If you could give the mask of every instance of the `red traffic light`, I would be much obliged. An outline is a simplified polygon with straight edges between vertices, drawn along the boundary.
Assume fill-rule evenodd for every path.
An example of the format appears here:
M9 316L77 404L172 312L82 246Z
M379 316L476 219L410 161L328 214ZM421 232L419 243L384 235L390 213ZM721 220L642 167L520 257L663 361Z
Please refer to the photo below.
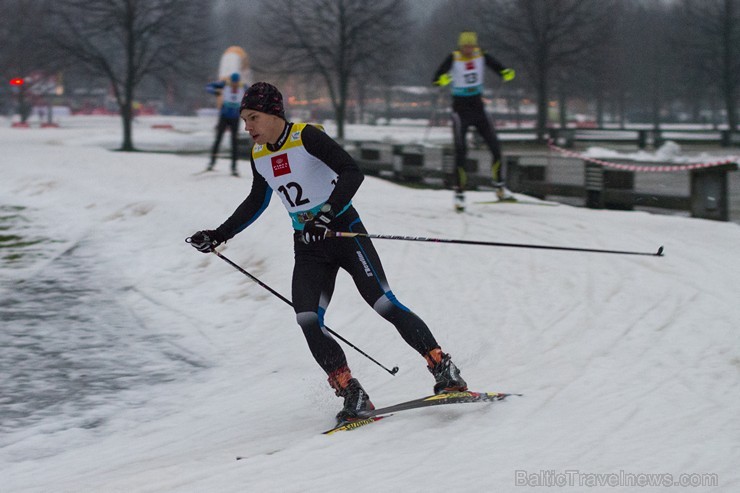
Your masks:
M24 79L22 78L14 78L10 80L10 85L15 86L22 86L24 83Z

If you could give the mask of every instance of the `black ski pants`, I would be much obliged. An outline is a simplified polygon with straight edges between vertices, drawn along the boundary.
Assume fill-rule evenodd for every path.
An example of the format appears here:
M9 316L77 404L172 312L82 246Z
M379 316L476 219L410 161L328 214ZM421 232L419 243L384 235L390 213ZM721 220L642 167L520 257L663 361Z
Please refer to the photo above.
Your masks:
M338 343L324 328L324 315L333 294L338 271L341 267L350 274L361 296L376 312L396 327L402 338L422 356L439 346L426 324L416 315L398 301L390 289L378 255L370 239L362 237L350 238L328 238L322 241L303 244L296 232L294 245L295 261L292 282L292 299L298 323L302 329L313 357L326 373L330 374L347 364L346 357ZM330 223L331 230L338 231L367 233L355 209L351 207Z
M227 118L220 115L216 130L216 136L211 153L211 164L215 163L223 135L228 128L231 134L231 167L232 171L237 171L237 140L240 118Z
M467 142L466 137L469 127L475 127L492 154L493 182L500 182L504 180L501 174L501 147L492 123L481 104L481 108L463 108L457 109L453 106L452 118L453 136L455 148L455 156L456 176L455 186L460 190L465 190L467 182L466 162L467 152Z

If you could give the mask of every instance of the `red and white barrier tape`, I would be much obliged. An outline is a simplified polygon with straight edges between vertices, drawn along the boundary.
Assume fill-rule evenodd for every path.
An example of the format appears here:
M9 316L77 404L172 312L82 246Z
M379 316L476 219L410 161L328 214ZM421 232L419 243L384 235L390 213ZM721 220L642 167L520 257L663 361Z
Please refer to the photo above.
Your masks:
M610 162L588 157L582 154L567 150L558 146L553 143L552 138L548 142L548 146L552 149L562 154L580 159L607 167L624 170L644 172L667 172L682 171L706 168L714 167L738 162L740 159L728 159L720 161L703 163L695 163L683 165L661 165L657 166L643 165L630 165Z

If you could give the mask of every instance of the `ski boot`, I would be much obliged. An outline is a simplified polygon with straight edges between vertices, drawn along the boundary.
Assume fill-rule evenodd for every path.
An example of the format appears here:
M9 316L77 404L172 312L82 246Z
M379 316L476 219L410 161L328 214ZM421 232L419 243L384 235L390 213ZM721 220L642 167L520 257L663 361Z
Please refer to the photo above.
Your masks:
M505 187L503 182L494 183L495 192L498 200L503 201L512 202L517 200Z
M351 377L351 373L347 367L343 368L332 373L329 377L329 383L335 391L336 395L344 398L344 402L343 409L337 413L336 418L338 423L364 418L364 413L376 409L370 400L368 394L366 393L357 379Z
M424 357L427 361L429 370L435 378L434 395L450 392L461 392L467 390L467 384L460 374L460 371L452 361L450 355L444 353L438 348L431 351Z
M464 192L462 191L455 191L454 200L454 208L456 212L464 212L465 210L465 199Z

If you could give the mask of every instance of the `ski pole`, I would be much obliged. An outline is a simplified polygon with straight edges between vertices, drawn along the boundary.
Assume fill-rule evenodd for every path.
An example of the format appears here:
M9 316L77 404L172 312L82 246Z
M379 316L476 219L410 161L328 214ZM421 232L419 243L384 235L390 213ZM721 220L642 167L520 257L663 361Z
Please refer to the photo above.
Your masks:
M634 255L657 256L663 256L663 246L658 247L657 253L598 249L554 246L526 244L506 243L481 241L448 239L406 236L344 232L328 231L326 237L346 238L363 237L374 239L386 239L395 240L458 244L488 246L526 248L569 251L588 252L618 254Z
M293 308L292 302L282 295L248 272L214 249L213 252L219 257L254 281L262 287L266 289L280 299ZM394 366L393 369L389 369L363 351L327 326L323 326L327 331L358 352L394 376L399 370L399 366Z
M293 308L292 302L263 282L235 263L219 252L214 249L213 251L217 256L261 286L278 298ZM352 348L394 376L399 371L399 367L395 366L391 369L389 369L363 351L343 337L325 325L324 327L327 331ZM185 240L188 242L189 238Z

